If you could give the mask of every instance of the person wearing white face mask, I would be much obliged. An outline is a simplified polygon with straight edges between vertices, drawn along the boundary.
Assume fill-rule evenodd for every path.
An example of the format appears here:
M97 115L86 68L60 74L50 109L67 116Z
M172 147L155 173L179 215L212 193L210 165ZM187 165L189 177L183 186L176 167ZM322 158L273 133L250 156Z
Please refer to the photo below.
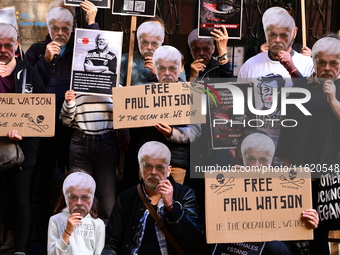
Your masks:
M106 235L105 246L101 254L104 255L119 254L123 255L134 254L144 255L145 254L199 254L200 246L202 243L201 225L198 213L198 206L195 194L193 190L187 186L175 183L170 174L172 170L170 163L171 153L167 146L159 142L151 141L142 145L138 153L139 171L142 178L139 185L131 188L120 194L115 204L109 221L106 228ZM168 234L163 229L163 225L167 229L175 241L171 241ZM162 223L162 225L154 221L157 216ZM154 210L156 217L152 215Z
M9 229L6 241L0 249L0 254L14 250L16 254L25 254L26 245L29 237L31 220L30 195L30 188L34 167L37 161L37 152L39 145L39 137L24 137L15 130L8 129L8 138L18 143L23 152L25 158L21 165L16 166L8 171L1 173L0 178L1 183L0 186L4 188L8 197L9 205L4 208L6 216L2 220L6 229ZM42 79L37 71L26 61L22 61L15 58L15 53L19 44L19 38L18 31L12 25L4 23L0 23L0 93L18 93L22 94L41 93L45 92L45 87ZM13 213L7 213L8 208L12 208Z
M81 171L77 171L68 175L63 182L63 196L66 207L61 209L59 213L50 218L48 232L48 254L52 255L65 254L63 255L88 254L99 255L104 247L105 234L105 226L103 221L99 218L98 218L96 205L94 202L94 197L96 186L94 179L87 173Z
M323 181L334 173L339 166L340 136L340 81L338 77L340 73L340 40L329 37L325 37L318 40L314 45L312 49L312 56L315 70L315 74L308 79L299 80L294 86L304 88L310 92L310 97L309 101L303 104L306 109L311 115L306 115L296 108L292 106L287 107L287 114L285 118L289 119L293 119L299 124L293 128L283 128L280 137L276 153L276 155L284 160L285 165L300 165L312 168L312 178L315 178L313 189L314 206L317 210L320 218L319 226L314 231L314 239L311 243L310 254L329 254L328 239L328 231L333 230L340 229L339 218L340 216L334 208L338 208L338 198L325 198L323 195L338 189L337 182L326 183ZM298 99L300 96L294 93L289 96L290 100ZM317 167L313 170L313 166Z

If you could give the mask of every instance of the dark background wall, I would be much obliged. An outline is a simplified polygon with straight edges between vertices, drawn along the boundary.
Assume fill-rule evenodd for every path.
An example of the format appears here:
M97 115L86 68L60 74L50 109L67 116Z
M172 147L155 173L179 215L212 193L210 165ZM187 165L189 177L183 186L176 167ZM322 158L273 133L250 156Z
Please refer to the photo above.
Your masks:
M299 30L295 43L302 43L301 32L301 2L298 0L278 0L274 1L266 0L243 0L243 15L242 40L230 40L227 46L241 46L245 47L245 54L251 49L262 44L265 40L261 21L263 12L271 6L280 6L290 11L295 20ZM197 27L198 21L198 0L163 0L157 2L157 14L164 19L166 27L166 35L165 43L170 44L178 48L184 55L186 61L190 60L189 51L187 44L187 37L191 30ZM337 33L340 28L340 20L339 16L340 10L340 1L336 0L305 0L306 14L307 46L311 48L316 40L324 33L332 32ZM98 16L103 28L109 30L116 30L125 31L123 52L128 52L128 46L130 23L130 17L117 16L113 16L110 10L102 10ZM142 22L143 18L138 16L137 21L137 27Z

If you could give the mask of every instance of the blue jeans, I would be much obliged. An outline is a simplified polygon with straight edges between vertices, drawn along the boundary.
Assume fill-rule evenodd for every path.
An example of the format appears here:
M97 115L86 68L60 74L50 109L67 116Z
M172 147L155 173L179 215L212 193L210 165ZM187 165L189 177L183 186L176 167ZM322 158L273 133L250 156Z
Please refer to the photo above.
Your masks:
M79 168L83 169L93 176L93 177L96 182L96 196L104 213L101 218L105 221L109 219L116 197L116 173L118 145L117 137L115 132L110 132L100 135L88 135L76 129L71 140L70 149L70 165L71 169L75 168Z

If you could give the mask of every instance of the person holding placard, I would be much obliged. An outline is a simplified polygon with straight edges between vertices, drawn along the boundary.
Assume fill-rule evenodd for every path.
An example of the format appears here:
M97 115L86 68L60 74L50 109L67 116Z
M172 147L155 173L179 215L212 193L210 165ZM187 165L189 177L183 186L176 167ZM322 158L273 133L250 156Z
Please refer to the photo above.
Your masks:
M271 166L274 158L276 146L273 140L264 132L260 130L249 130L240 137L240 143L238 147L234 150L235 161L245 166L258 168ZM304 247L301 247L301 244L305 244L305 242L301 243L296 241L270 241L265 243L265 245L261 254L263 255L300 254L304 248L308 253L308 246ZM307 226L315 229L318 225L319 219L317 212L313 209L306 209L300 215L309 223ZM290 171L290 175L297 174L293 169ZM270 175L269 171L267 175Z
M133 254L182 254L199 254L203 238L198 210L198 205L194 191L190 187L176 183L170 175L172 168L170 164L171 152L167 146L157 141L150 141L142 145L138 152L139 172L141 176L140 184L129 189L120 194L115 205L111 216L106 228L106 235L105 246L101 254L103 255L116 254L124 255Z
M57 169L62 172L69 168L69 145L73 130L64 126L59 117L60 112L64 99L64 94L70 87L71 72L73 56L74 40L73 29L75 17L74 16L73 7L65 7L63 1L53 1L50 5L46 20L48 31L49 33L44 41L38 43L34 43L27 51L25 57L35 69L39 72L45 83L46 92L56 94L55 121L55 136L41 139L37 166L35 170L34 187L32 201L32 210L34 210L33 227L31 238L33 243L32 254L37 255L41 254L46 248L47 232L48 220L50 216L50 190L54 171ZM100 29L95 20L97 12L97 7L89 1L85 0L80 3L80 7L86 12L86 16L87 28L94 29Z
M6 214L9 218L2 218L6 228L14 232L14 245L7 240L5 244L1 247L1 253L6 252L14 248L15 254L25 254L26 245L29 237L31 220L30 195L30 188L33 171L37 160L37 152L39 145L39 138L35 137L23 137L15 130L9 130L8 137L12 140L18 142L24 154L25 158L21 165L7 171L8 172L1 173L0 178L2 183L1 186L5 188L11 206L5 208ZM15 53L19 44L18 37L19 39L18 31L10 24L0 23L0 93L19 93L24 94L37 93L41 93L45 92L45 87L42 79L37 71L26 61L20 61L15 58ZM11 207L13 208L13 214L6 211ZM5 203L0 204L5 206Z
M311 171L313 180L313 198L314 206L318 212L320 220L319 227L314 230L314 239L311 243L310 254L329 254L328 237L328 230L340 230L340 215L338 210L339 206L339 197L331 195L339 189L338 173L340 161L339 162L340 142L340 89L339 91L340 81L338 78L340 73L340 42L337 38L323 37L316 42L312 49L312 58L314 62L315 74L308 79L304 79L293 85L306 89L310 92L310 99L303 105L310 114L306 115L296 108L291 105L287 107L286 119L293 119L299 124L293 128L283 128L281 132L276 155L284 160L286 166L293 165L305 167L307 171ZM289 96L289 100L300 99L299 93L293 93Z
M200 79L207 78L220 78L231 77L233 76L233 72L228 58L227 45L229 37L226 29L223 25L221 30L216 28L211 34L215 37L211 38L198 38L198 29L192 30L188 37L188 45L190 49L190 52L194 61L189 65L185 65L187 80L192 81L198 78ZM213 57L213 54L216 47L218 52L218 57ZM215 48L214 40L216 44Z
M70 145L70 168L81 168L85 170L94 177L98 186L96 195L103 209L103 219L107 221L109 219L114 203L116 195L116 167L118 162L117 158L118 148L118 139L116 133L113 129L113 105L111 97L80 94L76 95L73 90L68 90L65 94L65 100L61 112L61 117L64 124L74 129Z

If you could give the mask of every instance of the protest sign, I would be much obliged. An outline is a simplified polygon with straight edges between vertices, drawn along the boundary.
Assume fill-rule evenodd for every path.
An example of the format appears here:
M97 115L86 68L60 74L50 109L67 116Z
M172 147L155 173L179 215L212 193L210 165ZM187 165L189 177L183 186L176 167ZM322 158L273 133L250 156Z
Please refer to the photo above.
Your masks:
M313 233L312 229L306 221L301 216L302 211L312 208L311 193L311 182L309 169L301 168L292 169L286 168L272 167L262 168L263 172L259 171L250 172L250 167L220 166L215 167L215 171L205 172L206 229L207 241L209 243L257 242L277 240L279 241L288 240L308 240L313 238ZM217 171L222 168L226 171ZM226 170L229 167L230 171Z
M207 116L203 115L206 110L204 101L206 97L204 93L203 85L200 85L186 82L178 83L163 83L115 88L112 89L114 106L114 128L124 128L148 126L153 126L159 122L163 122L169 125L191 124L204 123Z
M228 87L230 85L236 86L245 97L247 94L247 89L252 87L253 83L242 83L232 82L230 83L210 84L214 89L220 98L220 101L214 101L212 97L208 97L210 129L210 134L212 146L213 149L228 149L237 147L240 138L243 132L249 129L256 129L256 115L250 112L247 105L247 100L244 100L244 104L241 106L245 109L244 114L238 115L234 114L234 96L232 92ZM241 100L240 99L235 97L235 99ZM235 95L239 97L239 94ZM252 125L248 125L249 122Z
M105 8L109 9L110 7L110 0L88 0L91 2L98 8ZM65 5L68 6L80 6L80 3L84 1L82 0L64 0Z
M155 16L156 8L156 0L143 0L145 1L137 0L128 0L118 1L113 0L112 7L112 14L119 15L140 16L150 17L154 17Z
M123 33L110 31L83 29L76 29L75 33L74 52L72 67L71 88L77 93L112 96L112 87L118 86L120 69L121 57L122 41Z
M222 26L225 26L228 32L229 39L241 39L242 16L242 12L243 0L235 0L233 1L223 0L217 2L212 0L199 0L199 10L198 21L199 37L214 37L209 33L215 29L221 29Z
M0 93L0 103L1 107L0 114L0 136L7 136L8 132L14 129L23 137L28 136L45 137L54 136L55 118L55 94L24 94L4 93Z

